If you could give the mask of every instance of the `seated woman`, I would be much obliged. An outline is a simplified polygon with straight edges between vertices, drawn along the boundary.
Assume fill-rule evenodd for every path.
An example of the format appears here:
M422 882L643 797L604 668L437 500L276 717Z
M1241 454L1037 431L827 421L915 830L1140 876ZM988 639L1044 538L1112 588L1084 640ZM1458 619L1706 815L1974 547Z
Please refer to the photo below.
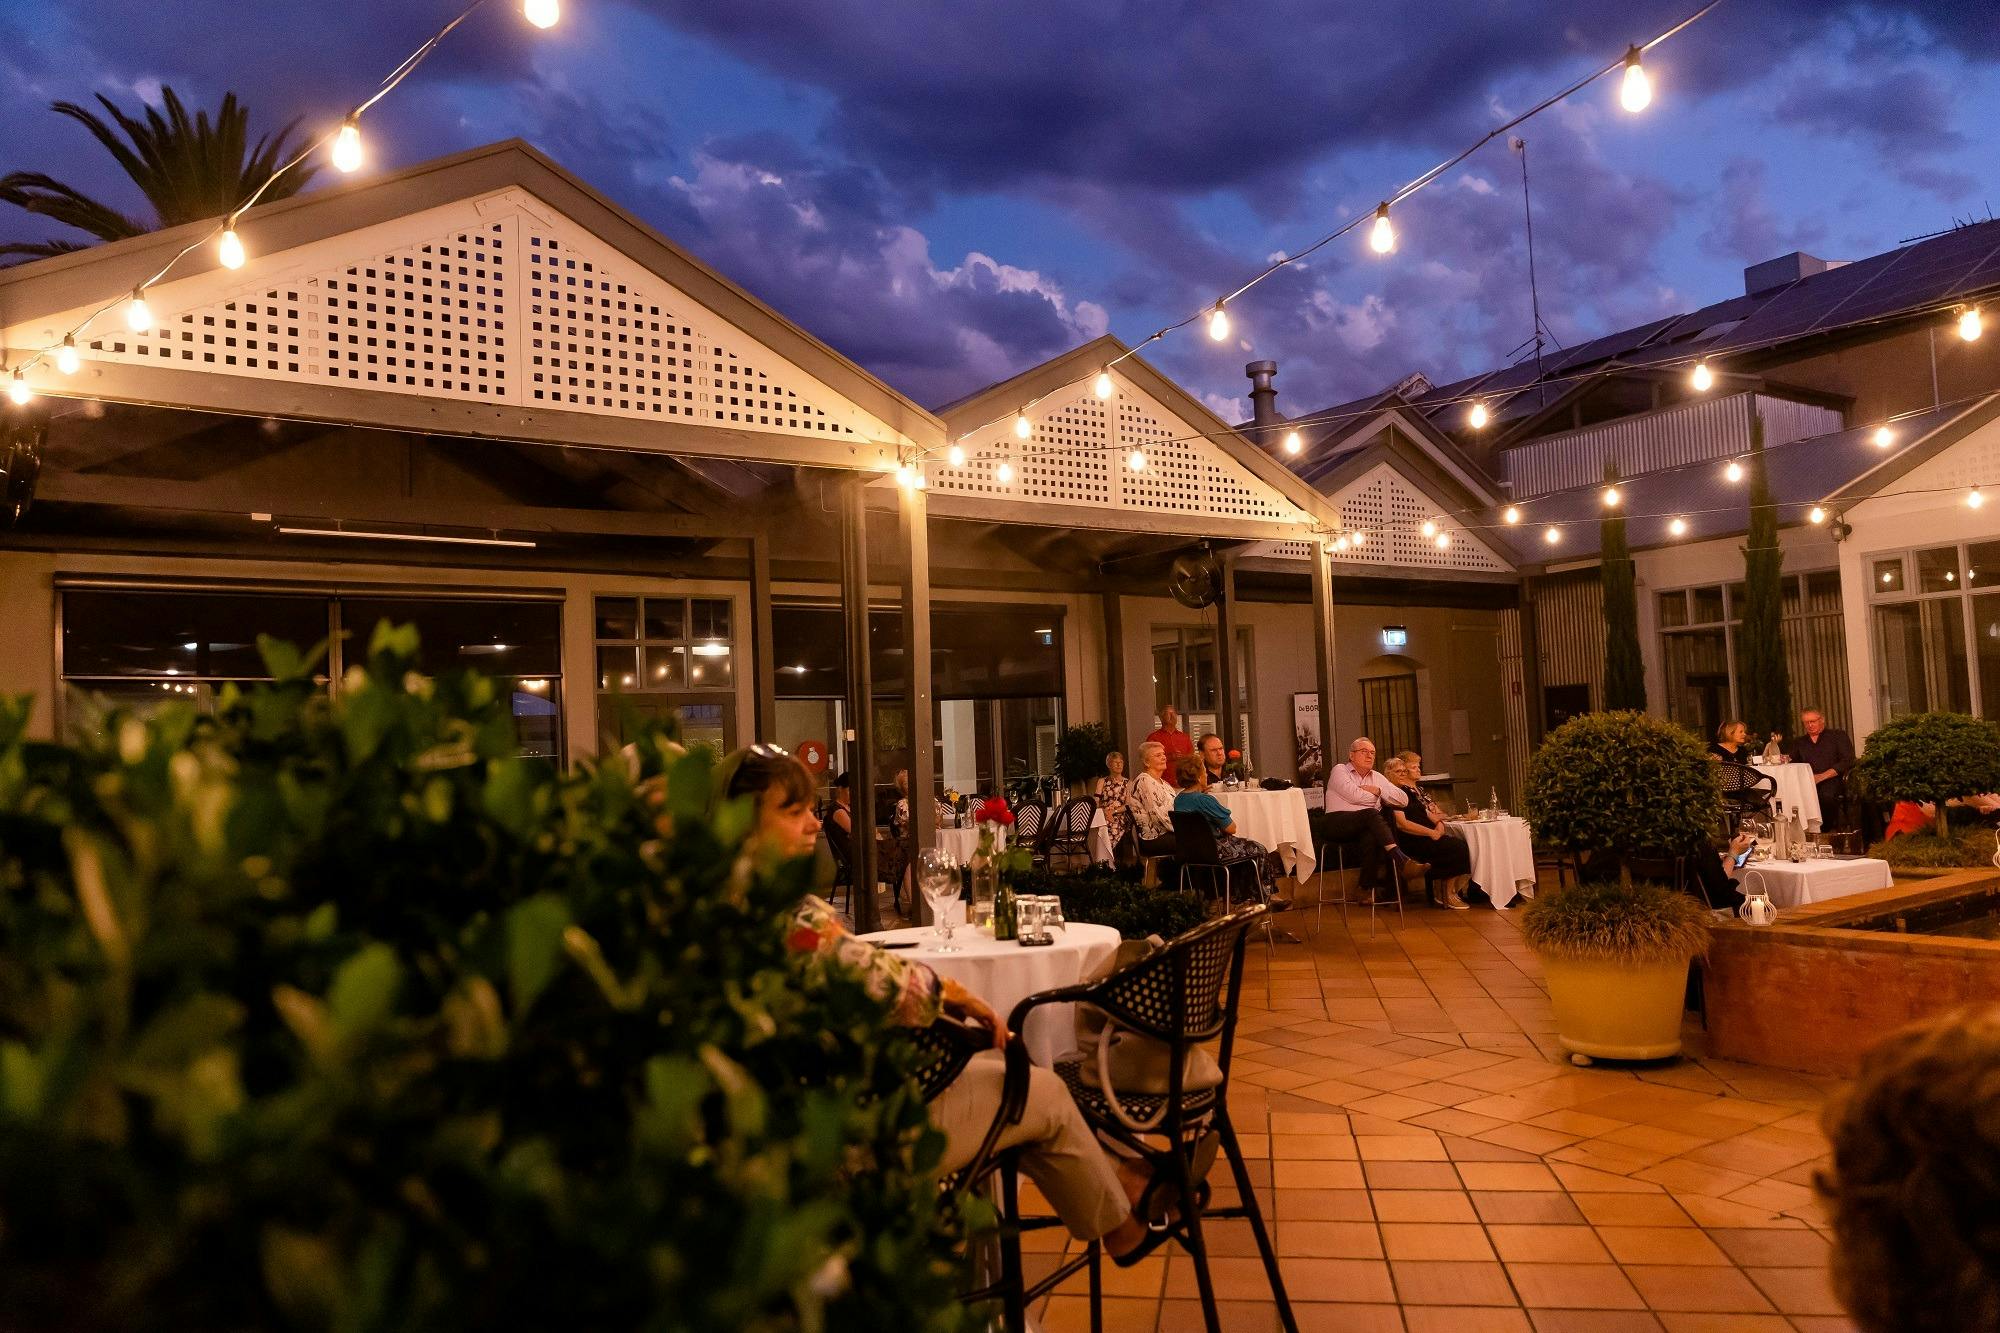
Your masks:
M1382 772L1409 797L1405 807L1386 809L1398 845L1410 859L1425 864L1433 903L1455 910L1467 910L1469 906L1459 892L1458 881L1463 878L1470 882L1470 849L1465 840L1451 835L1443 827L1443 818L1421 790L1418 773L1414 773L1405 759L1400 756L1389 759Z
M1170 817L1176 793L1165 776L1169 758L1163 743L1148 740L1139 747L1138 755L1141 771L1131 782L1127 796L1127 805L1133 819L1141 853L1148 856L1171 856L1175 851Z
M1128 804L1130 783L1125 774L1125 760L1122 753L1114 750L1108 753L1105 761L1106 773L1095 782L1092 794L1104 815L1111 842L1114 847L1120 844L1132 823L1132 812Z
M1708 756L1713 759L1738 763L1748 763L1750 756L1747 724L1740 721L1726 721L1718 726L1715 741L1708 749Z
M1179 790L1172 809L1177 813L1194 813L1206 819L1214 830L1219 854L1223 860L1252 859L1261 864L1259 886L1267 906L1274 911L1287 910L1291 901L1266 888L1284 872L1276 855L1255 841L1238 836L1234 816L1208 790L1208 768L1199 752L1181 757L1176 761L1175 772Z
M1172 1207L1171 1191L1122 1158L1115 1160L1101 1148L1059 1077L1052 1070L1033 1065L1022 1119L1000 1133L999 1148L1024 1147L1022 1166L1073 1234L1083 1240L1098 1239L1121 1267L1135 1264L1165 1238L1165 1212ZM817 958L854 971L887 1006L896 1026L926 1027L944 1012L972 1020L990 1030L995 1050L980 1054L930 1106L931 1117L947 1140L939 1172L946 1175L966 1164L977 1150L998 1109L1005 1069L997 1051L1010 1039L1001 1018L978 996L921 964L861 940L843 927L833 909L818 896L808 896L798 908L794 940L807 933L818 941L808 950ZM811 855L820 826L813 812L814 781L809 770L777 746L758 745L728 756L717 771L717 799L753 798L758 819L746 850L778 861ZM1156 1221L1150 1226L1134 1211L1141 1208Z

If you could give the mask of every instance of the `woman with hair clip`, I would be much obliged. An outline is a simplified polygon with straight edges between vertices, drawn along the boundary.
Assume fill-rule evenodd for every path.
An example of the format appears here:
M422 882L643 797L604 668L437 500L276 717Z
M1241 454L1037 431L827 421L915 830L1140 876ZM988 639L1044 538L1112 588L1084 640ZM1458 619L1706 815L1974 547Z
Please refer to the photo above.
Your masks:
M1000 1133L999 1148L1023 1147L1022 1166L1076 1237L1100 1241L1117 1264L1130 1267L1164 1240L1172 1193L1125 1159L1113 1159L1095 1139L1060 1079L1049 1069L1032 1065L1022 1120ZM888 1007L896 1026L925 1027L945 1012L988 1028L995 1050L978 1055L930 1107L931 1118L947 1139L940 1174L948 1174L971 1160L999 1107L1005 1068L998 1052L1009 1038L1001 1018L978 996L921 964L856 937L822 898L810 894L798 907L793 948L855 974ZM813 856L820 823L812 810L816 787L811 771L781 748L760 744L728 755L716 772L716 801L749 798L756 802L756 821L745 850L774 861Z

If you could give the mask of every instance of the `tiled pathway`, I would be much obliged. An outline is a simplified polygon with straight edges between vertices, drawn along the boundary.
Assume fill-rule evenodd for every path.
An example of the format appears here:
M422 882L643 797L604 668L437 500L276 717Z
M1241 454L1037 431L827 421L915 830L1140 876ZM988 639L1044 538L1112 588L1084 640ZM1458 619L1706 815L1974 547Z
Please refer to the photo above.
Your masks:
M1547 996L1512 914L1412 908L1403 929L1384 921L1372 940L1360 915L1350 936L1330 911L1316 942L1280 946L1274 961L1252 940L1231 1102L1302 1329L1429 1332L1694 1333L1849 1329L1825 1281L1826 1240L1809 1181L1825 1150L1816 1114L1832 1082L1696 1057L1661 1067L1574 1069L1556 1048ZM1106 1265L1108 1330L1200 1329L1193 1266L1171 1246L1129 1272ZM1266 1282L1245 1222L1212 1226L1213 1272L1231 1332L1277 1328ZM1088 1328L1080 1275L1039 1313L1050 1331Z

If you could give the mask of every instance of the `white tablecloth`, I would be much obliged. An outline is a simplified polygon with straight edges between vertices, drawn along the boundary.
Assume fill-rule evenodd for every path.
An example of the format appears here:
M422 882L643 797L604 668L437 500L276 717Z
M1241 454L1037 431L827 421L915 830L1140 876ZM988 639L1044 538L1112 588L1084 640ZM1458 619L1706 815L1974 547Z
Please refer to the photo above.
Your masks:
M1528 825L1523 818L1511 816L1502 819L1487 821L1453 821L1446 824L1447 831L1467 841L1470 854L1472 879L1487 893L1494 907L1504 909L1525 891L1526 896L1533 896L1535 881L1534 855Z
M1120 938L1115 928L1074 922L1055 934L1055 944L1025 948L1012 941L996 941L983 931L965 927L957 928L952 941L961 951L944 955L933 951L937 938L931 927L913 927L863 936L870 941L917 941L919 947L897 951L905 957L920 961L981 997L1005 1020L1016 1003L1034 993L1076 983L1115 954ZM1041 1008L1032 1015L1023 1038L1034 1062L1047 1066L1074 1048L1074 1005L1058 1005Z
M1776 908L1785 909L1890 887L1894 877L1887 861L1866 858L1851 860L1822 859L1795 863L1787 861L1752 862L1737 874L1741 890L1747 893L1762 888Z
M1208 792L1229 810L1235 821L1238 834L1278 853L1287 870L1301 883L1309 879L1315 871L1316 860L1304 795L1298 788L1270 791L1259 788L1230 789L1212 786Z
M940 828L937 834L938 849L949 852L962 868L968 865L978 846L978 828L974 827ZM1102 808L1094 811L1088 838L1088 844L1092 863L1108 864L1112 862L1114 851L1108 826ZM998 847L1006 846L1007 830L1004 826L999 829Z
M1787 812L1798 811L1802 821L1823 818L1810 765L1803 763L1790 763L1781 766L1753 765L1757 771L1772 776L1776 784L1775 800L1782 803Z

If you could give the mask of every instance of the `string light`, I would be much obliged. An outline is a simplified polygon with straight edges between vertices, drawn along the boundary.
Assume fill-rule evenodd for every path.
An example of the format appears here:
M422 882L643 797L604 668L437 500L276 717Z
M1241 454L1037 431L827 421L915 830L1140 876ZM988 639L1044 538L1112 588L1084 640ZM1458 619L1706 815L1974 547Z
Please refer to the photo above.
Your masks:
M953 443L947 451L947 460L950 466L954 468L963 467L966 461L966 452L961 444Z
M1523 517L1520 510L1517 506L1510 505L1503 512L1502 517L1504 522L1509 525L1518 525Z
M1222 301L1218 301L1209 315L1207 326L1208 335L1213 341L1222 342L1230 336L1231 324Z
M1808 512L1807 516L1809 523L1816 525L1822 524L1826 517L1826 512L1823 507L1815 505Z
M1014 479L1014 470L1010 462L1002 460L995 469L995 477L998 484L1003 485L1009 485Z
M332 163L340 172L351 174L361 167L363 160L362 142L358 126L358 115L350 115L345 120L336 135L331 152Z
M1970 306L1963 309L1959 315L1957 326L1959 336L1966 342L1976 341L1981 335L1983 331L1981 312L1977 306Z
M905 462L897 467L895 475L898 484L906 490L911 490L915 488L918 478L917 470L912 464Z
M1284 451L1289 455L1296 456L1302 451L1302 437L1296 429L1286 434L1283 441Z
M1448 549L1451 543L1451 535L1447 532L1440 532L1435 539L1435 544L1439 550Z
M1616 486L1606 487L1602 495L1602 502L1606 508L1615 508L1621 503L1622 495Z
M1108 369L1101 369L1095 379L1094 390L1096 397L1102 400L1108 400L1114 392L1114 384Z
M1713 385L1715 379L1705 358L1698 361L1693 368L1690 379L1693 389L1698 392L1707 392Z
M1375 253L1385 255L1394 250L1396 242L1396 233L1389 215L1389 207L1386 201L1378 205L1370 232L1369 243Z
M31 402L35 395L32 387L27 382L21 369L16 369L7 390L9 399L17 406L24 406Z
M1675 537L1685 536L1689 526L1685 518L1676 516L1668 523L1668 532Z
M1365 545L1367 538L1365 531L1357 530L1350 534L1352 545L1356 548L1360 548Z
M1560 543L1562 539L1561 529L1555 525L1550 525L1544 529L1543 536L1545 543L1552 546Z
M63 343L56 354L55 363L59 372L65 375L75 374L80 367L80 357L73 335L65 336Z
M1128 457L1127 463L1129 470L1135 473L1144 471L1147 465L1146 457L1142 450L1132 450Z
M547 30L554 27L560 21L560 0L524 0L523 13L528 22L539 29Z
M1725 468L1725 479L1732 483L1738 483L1743 479L1744 470L1740 462L1732 460Z
M1873 443L1879 450L1887 448L1894 442L1894 434L1886 424L1877 428L1872 437Z
M1980 487L1974 486L1966 497L1966 504L1971 508L1976 510L1982 507L1984 503L1984 498Z
M1345 553L1348 551L1350 544L1349 538L1345 535L1338 535L1334 540L1332 544L1332 549L1338 553Z
M1640 48L1634 44L1628 50L1624 63L1625 67L1621 83L1620 96L1621 104L1626 111L1635 114L1645 110L1652 100L1651 80L1643 68Z
M1493 414L1486 410L1486 404L1479 402L1474 402L1472 406L1465 411L1465 424L1476 430L1485 430L1487 422L1493 420Z
M1032 436L1032 424L1024 411L1017 413L1013 427L1014 433L1018 439L1027 440Z
M142 289L135 288L126 309L126 322L129 329L137 334L149 331L153 326L153 317Z
M1432 538L1436 536L1438 532L1438 525L1434 520L1426 519L1421 526L1422 535L1426 538Z
M246 260L245 248L236 230L231 226L223 231L218 244L218 258L223 267L233 270L242 268Z

